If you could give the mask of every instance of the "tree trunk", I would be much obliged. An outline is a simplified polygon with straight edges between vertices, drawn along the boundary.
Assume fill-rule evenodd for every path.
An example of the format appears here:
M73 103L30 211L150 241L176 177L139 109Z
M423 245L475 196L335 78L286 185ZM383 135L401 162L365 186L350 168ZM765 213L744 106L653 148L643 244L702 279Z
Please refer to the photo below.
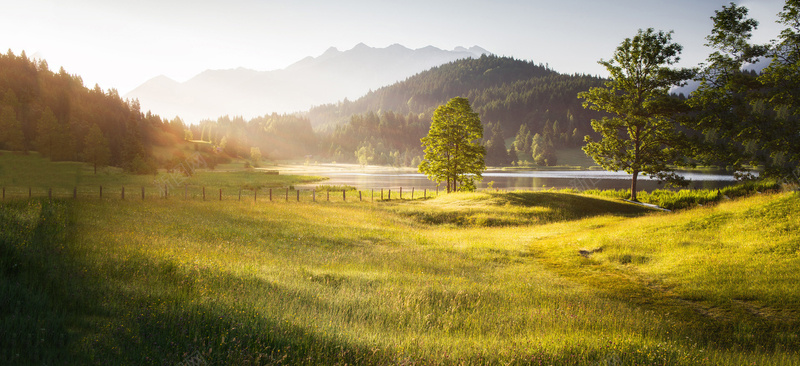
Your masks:
M637 195L637 178L639 173L638 169L633 172L631 184L631 201L633 201L638 202Z

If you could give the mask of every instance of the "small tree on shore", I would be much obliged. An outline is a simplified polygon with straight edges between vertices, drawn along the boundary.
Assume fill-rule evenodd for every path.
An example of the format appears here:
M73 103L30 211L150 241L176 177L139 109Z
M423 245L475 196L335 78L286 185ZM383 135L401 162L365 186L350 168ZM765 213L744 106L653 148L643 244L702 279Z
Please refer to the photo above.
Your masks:
M428 136L421 139L424 150L424 159L418 169L432 180L438 182L446 182L448 192L459 190L465 190L469 191L475 189L475 180L481 179L485 164L484 159L486 151L481 142L483 135L483 128L478 114L473 111L468 100L462 97L457 97L450 100L447 104L440 106L435 110Z

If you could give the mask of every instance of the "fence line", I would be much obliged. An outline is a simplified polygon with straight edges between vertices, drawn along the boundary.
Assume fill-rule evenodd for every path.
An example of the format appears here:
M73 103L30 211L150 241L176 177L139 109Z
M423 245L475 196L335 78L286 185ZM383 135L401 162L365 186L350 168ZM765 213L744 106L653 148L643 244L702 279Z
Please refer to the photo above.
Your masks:
M141 201L159 199L180 198L179 189L170 190L168 186L108 186L98 185L96 186L76 186L69 188L3 186L0 200L4 201L13 199L32 198L36 197L81 199L88 198L128 200L135 200L139 197ZM438 197L439 189L429 191L425 188L422 195L417 194L415 187L411 187L411 193L401 187L392 194L392 189L379 188L379 201L424 199ZM248 191L252 192L253 202L259 203L258 191L268 190L268 202L273 202L273 188L244 189L232 187L230 188L218 188L218 201L240 201L248 195ZM341 200L333 200L340 202L363 202L368 198L370 203L377 201L378 189L373 188L368 190L336 190L332 192L341 192ZM295 189L286 187L284 197L284 202L290 202L290 191L295 190L294 202L317 202L317 189ZM183 200L207 200L206 186L193 186L183 185ZM326 190L325 202L331 202L331 190ZM369 191L369 197L364 196L364 191ZM140 194L137 198L136 187L140 190ZM348 197L348 191L354 193Z

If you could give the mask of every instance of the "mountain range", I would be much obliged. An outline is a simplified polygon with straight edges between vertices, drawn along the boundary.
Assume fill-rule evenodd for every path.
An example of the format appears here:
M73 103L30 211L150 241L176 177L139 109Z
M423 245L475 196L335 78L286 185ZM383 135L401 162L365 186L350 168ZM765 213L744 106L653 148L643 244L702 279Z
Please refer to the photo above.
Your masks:
M402 80L433 67L460 59L477 58L490 52L477 46L469 48L459 47L452 50L443 50L432 46L416 49L410 49L398 44L382 48L373 48L362 43L349 50L341 51L332 47L317 57L307 57L283 69L270 71L259 71L243 68L205 71L184 82L178 82L162 75L149 80L124 96L131 99L138 99L143 109L171 118L177 115L187 122L192 123L205 119L215 119L223 115L240 116L250 118L274 112L287 113L308 110L313 106L361 97L370 91Z

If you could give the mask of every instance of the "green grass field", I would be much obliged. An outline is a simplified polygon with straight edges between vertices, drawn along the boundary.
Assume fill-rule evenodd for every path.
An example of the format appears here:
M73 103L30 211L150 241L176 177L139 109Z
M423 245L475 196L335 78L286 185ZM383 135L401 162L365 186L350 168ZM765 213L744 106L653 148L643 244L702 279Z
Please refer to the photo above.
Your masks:
M656 211L607 197L562 192L455 193L428 200L369 202L276 202L179 200L15 199L0 203L0 364L246 364L351 364L762 365L800 365L800 292L797 287L800 259L800 195L793 193L758 194L673 213Z

